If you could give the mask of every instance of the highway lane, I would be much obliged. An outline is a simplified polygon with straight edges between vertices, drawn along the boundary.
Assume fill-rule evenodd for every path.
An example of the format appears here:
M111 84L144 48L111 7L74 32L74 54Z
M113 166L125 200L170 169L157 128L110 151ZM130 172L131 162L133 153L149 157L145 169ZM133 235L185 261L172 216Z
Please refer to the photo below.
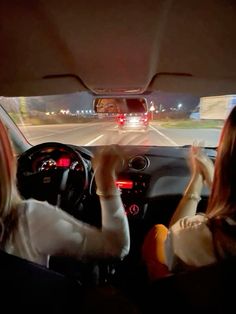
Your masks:
M27 126L21 126L20 128L25 135L29 142L35 145L44 142L53 141L85 146L96 145L101 145L114 143L126 145L149 145L172 146L176 146L189 145L193 143L193 140L204 141L205 146L217 146L218 140L221 129L177 129L160 127L157 122L151 122L149 128L146 132L138 132L134 131L130 132L119 132L116 125L112 122L95 122L93 123L67 124L58 125Z

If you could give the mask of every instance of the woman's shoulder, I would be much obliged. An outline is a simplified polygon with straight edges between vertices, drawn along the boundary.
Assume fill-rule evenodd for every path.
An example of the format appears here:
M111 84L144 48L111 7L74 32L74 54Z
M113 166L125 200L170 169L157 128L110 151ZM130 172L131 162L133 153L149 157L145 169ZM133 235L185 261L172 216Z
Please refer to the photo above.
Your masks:
M171 227L167 238L166 245L166 254L172 262L173 257L176 256L182 260L186 265L197 266L205 265L214 262L215 260L214 250L212 240L212 235L207 223L208 219L205 215L196 215L192 217L187 217L183 218L178 221Z

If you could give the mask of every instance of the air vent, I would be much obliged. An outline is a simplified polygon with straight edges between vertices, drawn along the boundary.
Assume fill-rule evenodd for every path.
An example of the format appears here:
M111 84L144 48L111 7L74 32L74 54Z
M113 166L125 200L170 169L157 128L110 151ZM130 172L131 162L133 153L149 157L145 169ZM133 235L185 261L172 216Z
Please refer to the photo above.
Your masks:
M150 163L150 160L145 156L135 156L131 158L130 159L128 163L129 168L132 169L141 171L148 167L149 167Z

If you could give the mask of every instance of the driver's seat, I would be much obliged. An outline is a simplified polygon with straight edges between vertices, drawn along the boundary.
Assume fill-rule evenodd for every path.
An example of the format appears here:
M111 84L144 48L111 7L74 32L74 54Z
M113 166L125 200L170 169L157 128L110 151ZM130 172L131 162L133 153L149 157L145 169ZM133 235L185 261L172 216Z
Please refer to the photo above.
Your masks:
M73 310L75 304L79 305L79 300L82 292L77 282L51 270L39 265L9 254L1 250L0 251L0 286L1 308L7 310L7 312L12 312L17 309L18 312L29 313L41 312L54 313L68 313Z

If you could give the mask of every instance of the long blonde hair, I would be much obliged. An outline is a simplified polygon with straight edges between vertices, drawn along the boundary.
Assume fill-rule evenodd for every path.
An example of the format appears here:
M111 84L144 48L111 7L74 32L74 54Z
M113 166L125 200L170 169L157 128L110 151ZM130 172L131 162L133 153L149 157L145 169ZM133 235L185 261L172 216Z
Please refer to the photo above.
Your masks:
M215 170L211 194L206 212L209 217L223 216L229 216L236 219L236 107L234 107L225 122L221 135L218 147L216 160L215 163Z
M16 185L16 162L13 151L10 139L9 139L7 131L1 120L0 121L0 246L3 247L13 231L17 223L18 219L17 205L20 203L21 199L18 193Z

